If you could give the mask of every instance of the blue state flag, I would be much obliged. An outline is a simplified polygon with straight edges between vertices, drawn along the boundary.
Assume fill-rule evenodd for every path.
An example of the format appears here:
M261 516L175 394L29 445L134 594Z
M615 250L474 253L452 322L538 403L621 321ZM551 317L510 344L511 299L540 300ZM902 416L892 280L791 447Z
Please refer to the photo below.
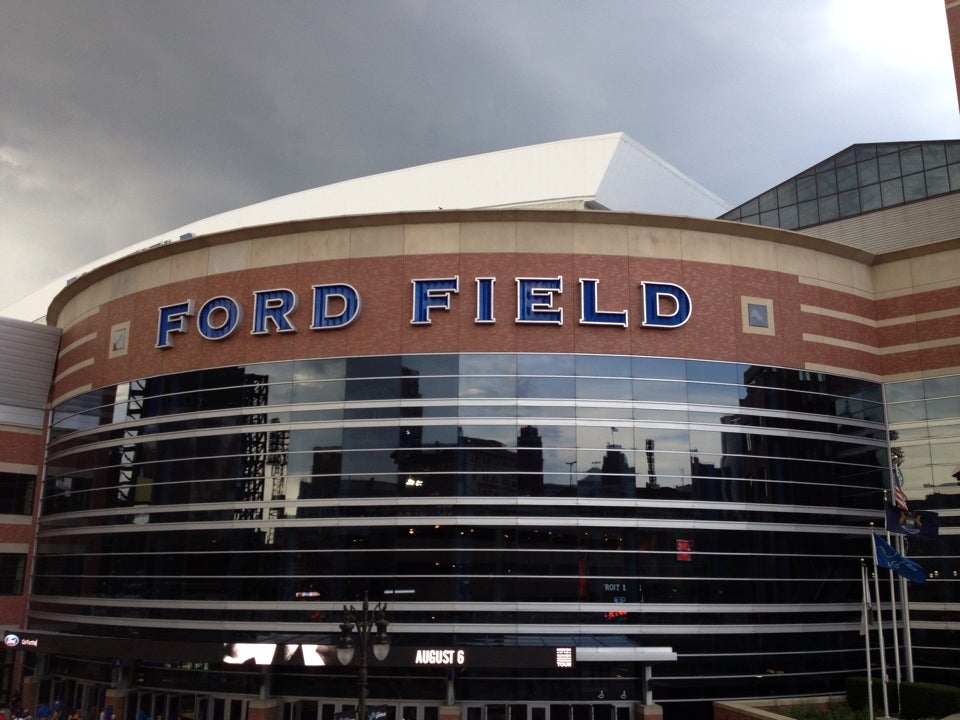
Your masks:
M874 534L875 560L877 566L890 569L909 580L918 583L924 583L926 579L926 573L920 565L898 553L893 547L878 535Z
M886 528L890 533L904 534L916 537L930 539L938 537L939 531L939 514L931 511L910 511L886 504Z

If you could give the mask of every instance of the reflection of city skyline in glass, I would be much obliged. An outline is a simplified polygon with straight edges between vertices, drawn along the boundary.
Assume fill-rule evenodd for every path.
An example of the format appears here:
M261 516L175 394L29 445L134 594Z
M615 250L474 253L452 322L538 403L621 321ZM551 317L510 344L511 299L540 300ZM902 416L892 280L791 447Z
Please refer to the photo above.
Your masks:
M851 641L839 632L808 631L808 623L833 627L847 616L837 607L856 606L858 584L847 581L849 557L860 557L863 524L880 513L890 470L881 387L868 381L796 369L664 358L506 353L417 355L274 362L155 377L88 392L54 409L33 589L43 612L94 635L100 630L73 602L111 603L111 633L154 641L188 633L230 642L311 648L335 638L338 611L364 594L391 602L391 635L399 647L410 642L408 627L430 627L435 645L534 642L549 646L562 636L584 646L691 624L706 629L689 635L691 652L742 623L740 608L775 605L805 630L787 635L801 654L834 648L840 673ZM756 632L742 662L771 652L779 637Z
M899 480L910 510L943 510L960 508L960 424L956 419L960 414L960 376L948 376L886 384L885 389L891 446L891 461L895 482ZM941 516L945 523L954 522L949 516Z

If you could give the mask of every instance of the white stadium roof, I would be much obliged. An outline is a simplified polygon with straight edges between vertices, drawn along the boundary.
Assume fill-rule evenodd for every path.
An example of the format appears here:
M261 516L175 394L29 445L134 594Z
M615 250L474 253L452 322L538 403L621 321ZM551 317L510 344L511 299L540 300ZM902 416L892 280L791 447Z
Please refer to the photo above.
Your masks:
M23 320L42 320L53 297L72 279L103 264L162 243L239 228L305 219L410 211L520 207L597 209L714 218L729 209L729 205L623 133L614 133L500 151L438 162L336 183L283 196L199 220L125 248L82 267L1 310L0 315Z

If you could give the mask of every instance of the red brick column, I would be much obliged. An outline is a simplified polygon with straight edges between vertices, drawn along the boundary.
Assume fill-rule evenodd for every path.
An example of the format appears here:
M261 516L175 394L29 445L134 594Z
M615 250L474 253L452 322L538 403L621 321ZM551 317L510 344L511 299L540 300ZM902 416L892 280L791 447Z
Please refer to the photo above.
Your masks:
M38 703L39 682L36 676L24 676L21 690L21 704L24 708L28 709L34 714Z
M105 708L112 706L113 708L112 720L124 720L124 712L126 703L127 691L114 688L110 688L106 690L104 704Z
M277 720L280 716L280 702L277 700L255 700L249 702L247 720Z
M636 720L662 720L663 716L663 710L662 706L655 704L645 705L637 702L635 705L635 713L634 713Z
M460 720L461 716L461 707L458 705L445 705L440 707L438 714L438 720Z

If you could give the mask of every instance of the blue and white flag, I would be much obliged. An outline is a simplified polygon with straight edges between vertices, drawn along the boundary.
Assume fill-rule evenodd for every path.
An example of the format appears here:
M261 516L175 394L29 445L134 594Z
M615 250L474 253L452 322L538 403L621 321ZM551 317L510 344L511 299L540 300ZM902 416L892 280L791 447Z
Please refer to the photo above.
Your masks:
M924 583L926 579L926 573L920 565L898 553L893 547L878 535L873 534L875 551L874 558L877 566L890 569L909 580L918 583Z
M886 528L890 533L904 534L929 539L938 537L939 531L939 514L932 511L910 511L887 504L885 509L886 513Z

